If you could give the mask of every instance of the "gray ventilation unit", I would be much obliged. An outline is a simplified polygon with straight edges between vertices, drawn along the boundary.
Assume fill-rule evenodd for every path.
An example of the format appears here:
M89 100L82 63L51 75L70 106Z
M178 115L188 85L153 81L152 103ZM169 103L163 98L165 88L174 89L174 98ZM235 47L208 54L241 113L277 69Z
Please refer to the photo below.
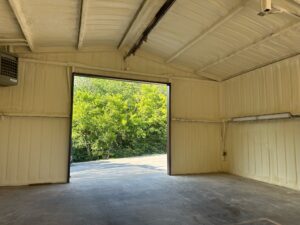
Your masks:
M12 86L17 85L18 81L18 58L12 55L5 53L0 53L0 86Z

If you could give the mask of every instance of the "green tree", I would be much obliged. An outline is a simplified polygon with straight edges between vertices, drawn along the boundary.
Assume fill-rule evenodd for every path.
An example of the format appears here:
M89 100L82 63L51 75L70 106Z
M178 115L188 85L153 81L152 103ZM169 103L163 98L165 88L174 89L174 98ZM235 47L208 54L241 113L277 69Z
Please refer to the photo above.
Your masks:
M106 159L112 157L116 158L166 152L167 130L167 87L163 85L148 84L89 78L76 77L74 88L73 119L72 139L73 143L73 161L85 161L99 159Z

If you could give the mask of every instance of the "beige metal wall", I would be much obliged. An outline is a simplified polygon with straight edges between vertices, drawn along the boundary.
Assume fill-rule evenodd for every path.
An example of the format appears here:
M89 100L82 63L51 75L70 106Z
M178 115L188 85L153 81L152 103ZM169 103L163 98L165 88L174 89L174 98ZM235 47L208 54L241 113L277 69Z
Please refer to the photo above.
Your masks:
M222 149L220 120L241 116L283 112L291 112L296 115L300 113L300 56L286 60L221 83L195 79L189 71L167 66L154 59L150 60L146 57L135 57L124 63L119 53L109 51L100 53L28 54L21 54L20 73L20 83L17 87L0 88L0 175L0 185L17 185L33 183L65 182L67 175L67 166L70 93L70 75L71 71L156 81L171 82L172 86L172 121L171 125L172 149L172 173L177 174L187 174L222 171L226 171L239 175L281 185L299 189L300 161L300 124L299 120L295 120L242 123L229 123L227 127L226 144L225 148L228 153L227 161L223 162L221 156Z
M235 174L279 185L300 189L300 122L297 118L290 120L283 120L263 122L254 122L230 123L227 128L226 149L228 153L228 160L229 164L228 171ZM299 56L259 69L239 77L224 82L221 89L223 115L227 118L250 115L255 115L285 112L290 112L296 115L300 113L300 57Z
M192 81L172 80L172 134L171 138L172 154L172 172L175 174L188 174L221 171L221 127L220 123L214 123L220 118L219 99L219 86L217 82L201 81Z
M67 72L66 68L58 66L53 66L29 63L20 63L20 75L19 86L0 88L0 185L19 185L31 183L40 183L65 182L67 175L66 167L68 151L69 109L70 99Z
M222 83L222 96L223 110L222 115L226 118L242 116L284 112L290 112L294 114L300 114L300 56L298 56L276 63L232 79L231 79Z
M300 120L283 120L281 121L273 121L256 123L230 124L228 131L228 137L226 147L228 151L229 163L229 172L239 175L271 183L298 189L300 189Z
M36 54L28 53L20 54L20 81L18 87L0 88L0 114L3 115L0 120L0 186L7 185L17 185L39 183L66 182L68 158L70 90L70 77L71 71L154 81L172 82L172 119L185 119L185 122L173 120L171 125L172 143L172 172L177 174L211 172L220 171L220 161L218 155L220 148L220 129L219 125L196 121L191 121L196 119L213 120L219 118L219 83L207 81L199 81L188 71L164 65L157 60L144 57L134 57L124 64L121 54L113 51L106 51L98 53L68 53ZM181 79L180 76L186 77Z

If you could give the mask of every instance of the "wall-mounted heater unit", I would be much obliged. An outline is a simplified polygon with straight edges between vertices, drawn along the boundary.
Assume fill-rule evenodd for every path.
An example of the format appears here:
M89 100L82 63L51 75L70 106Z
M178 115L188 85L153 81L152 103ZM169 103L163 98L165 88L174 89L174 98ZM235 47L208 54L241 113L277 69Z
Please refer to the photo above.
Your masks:
M0 86L12 86L17 85L18 81L18 58L15 56L5 53L0 53Z
M266 120L283 119L291 118L292 117L291 113L280 113L276 114L269 114L254 116L239 117L235 118L232 119L233 122L244 122L249 121Z

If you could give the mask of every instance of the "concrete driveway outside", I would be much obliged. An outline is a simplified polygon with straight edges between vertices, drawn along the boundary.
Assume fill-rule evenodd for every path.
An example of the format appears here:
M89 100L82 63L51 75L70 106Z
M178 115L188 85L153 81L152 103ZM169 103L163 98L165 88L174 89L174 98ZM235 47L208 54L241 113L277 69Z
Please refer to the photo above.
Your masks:
M119 177L140 175L145 174L159 173L163 174L167 174L167 154L158 154L160 155L143 156L139 157L135 157L116 159L103 160L87 162L77 163L71 163L71 182L76 182L84 180L107 179L115 179Z

